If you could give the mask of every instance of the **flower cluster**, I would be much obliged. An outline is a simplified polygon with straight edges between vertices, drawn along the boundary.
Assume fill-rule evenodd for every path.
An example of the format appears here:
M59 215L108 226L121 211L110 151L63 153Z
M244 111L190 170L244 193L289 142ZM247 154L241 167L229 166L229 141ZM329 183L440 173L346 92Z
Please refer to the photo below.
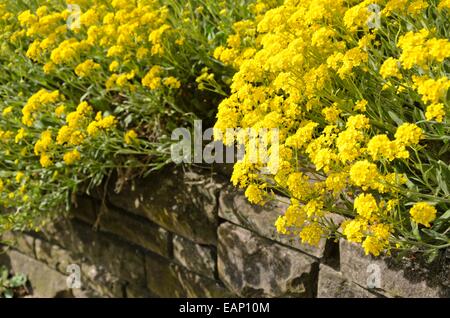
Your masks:
M160 168L170 162L170 132L176 127L191 127L195 117L212 120L211 105L217 104L220 97L217 93L199 91L195 81L204 69L222 73L224 78L233 73L222 64L209 56L216 46L224 43L235 21L252 17L253 13L248 7L259 6L260 0L243 1L244 7L236 8L233 0L215 1L198 0L183 2L168 0L144 0L132 1L118 0L24 1L4 0L0 5L0 64L2 68L0 83L0 153L2 160L0 171L0 233L10 229L34 229L46 221L48 216L56 215L70 205L71 194L79 190L80 185L89 190L97 186L116 169L135 175ZM214 84L227 88L225 82L219 78Z
M213 56L238 69L231 85L231 95L220 103L214 136L227 144L242 143L247 150L243 159L235 164L231 182L246 189L245 194L251 202L264 204L277 192L290 197L290 206L275 224L280 233L299 236L304 243L318 244L321 237L343 237L352 242L360 243L367 253L378 255L393 248L410 248L414 245L428 251L449 246L450 239L441 234L449 223L438 217L450 208L448 182L450 173L448 139L450 130L449 73L450 43L448 30L443 26L449 21L449 1L395 0L336 1L324 0L285 0L283 4L266 12L252 21L237 23L225 46L217 47ZM252 146L244 135L227 133L228 128L279 129L279 143L273 144L268 137L263 141L268 147L269 158L262 158L256 163L250 156ZM333 223L330 213L339 213L347 219L340 227ZM417 225L429 227L417 233Z

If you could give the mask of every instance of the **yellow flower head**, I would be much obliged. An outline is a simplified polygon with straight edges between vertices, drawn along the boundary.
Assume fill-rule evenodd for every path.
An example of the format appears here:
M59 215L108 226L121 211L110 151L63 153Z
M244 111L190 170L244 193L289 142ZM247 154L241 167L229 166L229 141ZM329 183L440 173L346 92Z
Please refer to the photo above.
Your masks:
M13 108L14 107L11 106L7 107L3 110L2 115L6 117L8 115L12 113L13 109Z
M435 207L426 202L419 202L414 205L410 210L410 214L413 220L417 223L425 225L426 227L430 227L430 222L431 222L435 220L437 211Z
M245 192L245 196L247 197L248 201L254 204L261 204L264 200L265 194L257 185L253 184L252 184L248 186Z
M81 156L77 149L75 149L71 151L64 154L63 158L64 162L68 165L72 165L77 161L79 160Z
M300 233L300 237L303 243L306 243L312 246L318 246L322 237L324 233L324 229L317 223L314 222L304 226Z
M131 144L135 141L138 136L136 132L134 130L131 130L127 131L124 137L125 143L127 144Z
M417 125L409 123L405 123L398 127L396 132L395 135L396 140L400 143L406 146L419 144L418 143L422 137L422 129L417 126Z
M377 202L376 201L372 194L361 194L355 199L354 203L354 207L359 215L365 218L366 219L371 219L374 213L376 213L378 210Z
M425 116L428 121L435 120L437 121L435 122L442 122L446 114L444 108L444 104L440 103L438 104L433 104L428 106L426 110Z

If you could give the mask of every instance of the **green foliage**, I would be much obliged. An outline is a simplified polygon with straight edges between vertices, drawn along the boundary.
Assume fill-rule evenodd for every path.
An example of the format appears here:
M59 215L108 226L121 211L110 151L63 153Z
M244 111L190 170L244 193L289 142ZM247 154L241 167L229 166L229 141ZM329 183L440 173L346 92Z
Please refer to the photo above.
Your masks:
M0 266L0 297L9 298L13 298L17 289L21 288L25 288L27 281L26 275L22 274L18 274L10 275L8 269L4 266Z

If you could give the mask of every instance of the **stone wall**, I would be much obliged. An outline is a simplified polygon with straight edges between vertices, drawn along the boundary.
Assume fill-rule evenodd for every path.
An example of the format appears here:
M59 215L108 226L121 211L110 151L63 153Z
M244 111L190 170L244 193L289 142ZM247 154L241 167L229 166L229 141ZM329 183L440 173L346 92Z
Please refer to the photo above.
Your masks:
M304 297L450 297L449 268L450 258L443 258L431 269L412 259L403 259L399 262L392 258L376 259L364 256L360 248L347 243L323 240L318 248L301 245L298 239L279 236L275 231L273 224L278 215L283 213L285 206L279 203L264 207L251 206L240 192L229 186L228 178L209 169L193 169L170 168L146 178L124 183L117 194L114 182L110 182L107 192L78 196L71 214L45 227L41 233L9 234L2 239L12 243L12 248L4 247L5 253L0 254L0 264L5 264L15 272L27 273L30 281L33 296L56 297ZM82 289L67 289L68 267L71 263L79 265ZM330 214L337 223L341 219Z

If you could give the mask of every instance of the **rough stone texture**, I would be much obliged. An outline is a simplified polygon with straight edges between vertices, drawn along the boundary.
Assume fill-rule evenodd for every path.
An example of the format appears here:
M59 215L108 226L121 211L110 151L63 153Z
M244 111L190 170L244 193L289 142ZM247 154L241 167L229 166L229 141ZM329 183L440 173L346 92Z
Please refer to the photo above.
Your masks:
M67 270L69 265L74 264L80 266L82 289L74 289L73 294L77 297L96 297L100 296L107 297L123 297L123 287L119 282L119 277L109 272L107 267L99 263L91 263L89 255L81 255L77 252L74 252L63 248L58 245L36 238L35 241L35 248L36 258L40 261L57 270L67 276Z
M319 272L318 285L318 298L373 298L377 296L375 295L348 280L343 277L342 273L336 271L329 267L325 265L321 264Z
M61 246L70 251L74 259L79 259L82 263L86 260L91 264L95 264L98 268L103 269L107 272L128 281L141 281L144 274L144 262L142 252L138 249L108 235L97 232L91 227L76 221L63 219L46 227L42 233L47 240Z
M178 168L169 170L164 170L155 174L148 178L125 183L120 192L110 191L109 199L112 204L145 217L172 232L191 239L199 244L216 244L216 231L218 219L217 214L217 194L221 187L221 183L212 174L208 177L193 171L184 172Z
M51 267L63 273L65 273L69 265L72 264L77 263L77 260L74 260L70 252L64 249L57 245L51 244L47 242L40 239L35 239L35 249L36 259L40 261L44 262Z
M211 246L207 246L196 244L185 238L175 235L174 234L173 243L173 251L174 259L181 265L192 271L214 279L216 276L216 254L214 250Z
M108 193L97 192L95 198L84 195L74 197L71 218L63 218L50 224L40 233L9 233L0 238L0 243L12 242L14 248L8 249L8 253L0 255L0 262L17 272L27 273L35 290L34 296L63 297L311 297L450 297L450 249L431 266L424 266L418 258L404 258L398 263L392 258L373 258L365 256L359 247L343 242L328 240L317 249L308 247L295 240L276 234L273 223L286 207L281 204L263 207L250 205L241 192L224 186L227 182L208 170L184 171L170 168L145 179L138 179L133 183L123 183L123 192L107 195L116 182L110 183ZM70 264L80 265L82 289L66 290L67 269ZM381 274L380 288L368 290L367 282L375 267ZM342 218L330 213L335 223L339 223Z
M315 277L317 273L317 264L314 258L300 252L275 244L271 241L260 237L249 231L229 223L224 223L219 228L218 267L219 276L229 289L242 297L313 297L315 290Z
M35 241L34 237L24 233L14 232L9 232L1 235L0 241L4 244L9 246L13 246L16 250L28 256L35 257L34 248Z
M269 204L263 207L249 203L242 192L237 190L230 186L221 191L219 201L219 216L231 222L244 227L263 236L285 244L319 258L323 256L325 247L326 239L322 239L318 247L314 247L306 244L302 244L298 236L292 237L281 235L277 233L274 225L277 218L284 213L288 205L278 201Z
M155 224L126 213L121 213L114 208L107 208L99 218L100 230L112 233L133 243L163 256L169 256L170 250L169 242L170 238L169 232Z
M189 271L182 267L170 261L155 254L146 255L147 285L150 291L160 297L192 298L195 297L228 297L232 294L225 289L223 285L218 282Z
M64 297L69 297L72 295L71 291L67 288L66 277L60 273L52 269L30 257L13 250L10 250L0 255L0 265L5 265L15 273L22 273L26 274L32 288L32 293L33 297L45 298Z
M450 289L440 286L441 282L436 280L421 273L409 272L397 267L394 258L375 258L371 256L365 256L361 247L341 239L340 246L340 251L341 271L346 278L362 286L368 286L368 282L374 281L370 279L376 272L380 273L379 286L376 291L388 297L424 297L428 298L437 297L450 297Z

